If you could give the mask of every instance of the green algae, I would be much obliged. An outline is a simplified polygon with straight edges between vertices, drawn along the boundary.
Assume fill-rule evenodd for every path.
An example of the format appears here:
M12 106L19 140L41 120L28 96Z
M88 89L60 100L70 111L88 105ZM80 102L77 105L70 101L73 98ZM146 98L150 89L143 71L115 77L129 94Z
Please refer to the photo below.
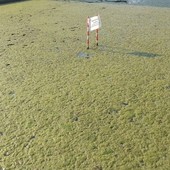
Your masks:
M0 77L0 167L6 170L14 169L18 170L29 169L48 169L79 170L104 169L108 170L117 169L169 169L170 160L169 151L170 109L170 66L170 52L168 47L169 41L168 37L170 28L169 21L169 10L143 7L112 6L101 4L95 5L47 1L29 1L0 7L1 20L0 31L0 66L1 70ZM94 15L100 11L102 22L102 28L99 32L99 48L95 47L95 32L90 34L90 49L86 51L86 30L84 21L88 15ZM82 52L91 55L88 59L76 57Z

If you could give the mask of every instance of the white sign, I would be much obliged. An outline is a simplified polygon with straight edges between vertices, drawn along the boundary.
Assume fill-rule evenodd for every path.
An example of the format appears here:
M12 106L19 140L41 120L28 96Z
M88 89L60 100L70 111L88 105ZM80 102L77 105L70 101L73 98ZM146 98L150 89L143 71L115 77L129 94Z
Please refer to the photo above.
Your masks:
M101 26L101 22L99 14L98 16L96 16L89 18L89 31L91 31L99 29Z

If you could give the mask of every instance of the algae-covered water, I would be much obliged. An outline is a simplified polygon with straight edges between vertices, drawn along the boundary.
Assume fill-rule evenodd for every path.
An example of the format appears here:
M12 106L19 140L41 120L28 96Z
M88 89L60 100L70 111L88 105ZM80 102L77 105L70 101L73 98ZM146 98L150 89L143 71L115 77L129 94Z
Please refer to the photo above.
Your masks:
M8 170L101 170L144 169L148 170L163 169L169 169L170 165L170 63L169 37L170 31L170 9L121 5L91 4L68 2L44 1L26 1L24 2L0 6L0 110L0 169ZM95 32L90 33L90 49L86 50L86 18L100 13L102 27L99 31L99 46L95 47Z

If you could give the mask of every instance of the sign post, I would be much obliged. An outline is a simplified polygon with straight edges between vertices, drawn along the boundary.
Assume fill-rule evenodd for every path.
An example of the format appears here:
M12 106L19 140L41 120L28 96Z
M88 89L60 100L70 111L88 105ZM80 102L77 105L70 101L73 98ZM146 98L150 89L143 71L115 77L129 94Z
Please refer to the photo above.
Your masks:
M98 30L100 29L96 29L96 44L98 47Z
M87 21L87 49L89 49L89 42L90 28L90 18L88 16Z
M90 32L96 30L96 44L98 47L99 34L98 36L99 29L101 26L101 22L99 14L98 16L90 17L87 18L87 49L89 49L89 38Z

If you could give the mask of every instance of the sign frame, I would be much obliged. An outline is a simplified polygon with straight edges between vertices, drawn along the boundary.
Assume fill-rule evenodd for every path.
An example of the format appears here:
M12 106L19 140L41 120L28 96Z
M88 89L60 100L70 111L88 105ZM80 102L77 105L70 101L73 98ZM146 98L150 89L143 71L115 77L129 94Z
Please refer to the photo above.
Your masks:
M96 44L98 47L99 33L99 28L101 28L101 20L99 15L98 15L91 17L87 17L87 42L86 40L87 45L87 49L89 49L89 45L90 41L89 40L90 32L94 31L95 29L96 31Z

